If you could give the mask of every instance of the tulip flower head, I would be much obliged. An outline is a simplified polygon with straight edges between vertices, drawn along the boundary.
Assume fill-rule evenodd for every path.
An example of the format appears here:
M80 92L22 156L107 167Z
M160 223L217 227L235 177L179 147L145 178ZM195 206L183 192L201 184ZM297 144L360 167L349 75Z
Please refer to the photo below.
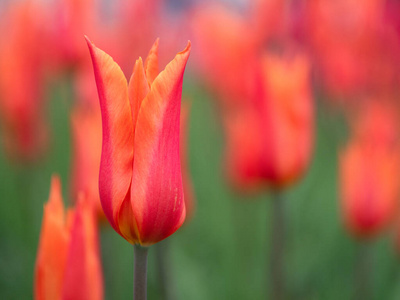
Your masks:
M28 162L42 157L48 146L48 129L44 116L46 100L44 89L45 77L44 42L42 28L43 24L39 21L43 18L42 7L33 1L24 1L11 7L1 19L0 26L0 119L2 130L2 139L6 152L10 158L17 162L23 161Z
M393 220L397 211L400 188L398 180L400 173L398 167L400 163L400 146L396 137L397 119L392 110L378 105L370 105L358 120L354 129L355 133L347 146L341 150L339 157L340 169L340 181L341 203L344 221L347 228L351 233L358 237L366 238L375 236L387 227Z
M97 226L94 209L91 202L82 197L78 202L76 209L65 212L61 192L61 185L58 177L53 175L49 200L45 206L35 270L35 300L67 299L78 299L99 300L103 299L103 282L98 243Z
M93 64L98 91L102 116L103 137L99 181L99 188L101 203L106 216L113 228L130 243L148 246L160 241L175 232L185 220L185 207L183 199L183 192L179 150L180 112L183 74L190 51L190 44L171 61L162 72L158 73L158 40L156 41L144 63L141 58L137 58L129 84L120 68L111 57L87 40Z
M268 184L276 188L283 188L297 181L306 171L310 163L313 145L313 99L311 93L309 81L309 66L307 58L301 54L291 58L281 57L269 54L265 54L260 61L261 69L259 79L259 88L253 91L253 97L245 101L239 110L231 110L225 114L224 119L227 137L227 163L228 173L232 181L239 187L252 188Z

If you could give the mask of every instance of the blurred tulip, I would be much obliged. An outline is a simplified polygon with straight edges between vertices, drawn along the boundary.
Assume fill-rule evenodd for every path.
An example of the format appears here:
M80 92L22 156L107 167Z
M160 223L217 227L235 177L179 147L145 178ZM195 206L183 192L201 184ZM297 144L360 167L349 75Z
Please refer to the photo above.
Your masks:
M396 134L398 122L392 110L376 104L370 106L357 121L353 130L355 133L346 147L339 153L341 203L344 221L348 230L356 236L364 238L372 237L384 230L395 216L398 206L400 187L398 180L400 173L398 166L400 162L400 145Z
M189 39L185 19L180 16L172 10L168 10L166 6L169 1L161 0L148 0L146 1L117 1L112 8L112 21L108 29L110 29L107 39L111 39L111 41L103 41L103 34L99 36L100 40L104 46L103 50L109 54L116 60L124 73L127 77L131 75L131 71L132 57L137 57L147 52L154 42L157 37L163 40L163 50L158 57L160 65L164 66L170 61L170 57L176 54L177 47Z
M239 13L220 5L205 5L195 10L191 19L192 29L196 45L198 50L194 53L195 57L196 66L202 75L204 79L218 94L218 100L222 102L223 109L244 101L249 97L249 90L254 89L254 75L253 71L256 61L254 60L256 52L256 35L249 29L251 27L245 17Z
M379 0L348 1L344 0L335 1L323 0L314 0L309 3L307 10L307 35L321 76L323 87L337 100L359 100L367 92L375 92L393 88L393 84L397 84L400 61L397 54L400 50L400 42L396 36L394 26L388 22L385 16L385 1Z
M95 35L96 29L101 25L97 18L98 6L97 0L59 0L52 3L48 8L48 18L52 24L52 26L47 27L49 42L49 47L48 51L50 55L49 59L53 64L53 68L55 72L62 70L65 71L70 68L75 68L83 63L86 53L85 44L83 41L84 34L88 34Z
M73 109L71 117L73 144L73 151L74 155L73 162L73 172L72 181L73 199L77 199L77 197L80 193L84 193L85 197L92 201L97 213L100 217L104 216L100 201L98 182L101 153L101 119L100 110L96 107L88 105L86 106L80 104Z
M158 73L158 39L153 46L144 64L140 58L136 61L132 76L128 84L120 68L109 55L97 48L88 39L88 44L92 58L95 76L99 94L103 125L103 140L99 182L101 203L106 216L115 230L130 243L148 246L160 241L175 232L182 224L185 218L185 211L179 153L179 123L183 74L190 51L190 41L184 51L177 54L161 73Z
M268 140L267 154L264 162L266 167L264 170L264 176L275 185L280 186L291 183L296 180L302 175L308 167L311 159L313 144L314 121L313 110L313 101L310 80L310 69L308 60L305 56L297 55L292 58L287 59L276 56L270 56L265 58L263 65L267 95L266 96L266 114L265 119L266 125L264 133Z
M295 181L304 173L310 162L313 142L313 105L310 87L309 68L308 60L303 55L297 55L291 58L281 57L274 55L266 54L260 61L261 68L259 80L259 89L253 92L253 98L248 100L247 104L225 115L225 125L227 136L227 156L228 172L234 182L241 186L257 185L267 183L277 187L283 187Z
M66 299L103 299L103 285L101 265L98 245L97 226L96 220L91 202L84 198L80 199L75 210L69 210L65 216L60 180L57 176L53 176L51 186L49 201L45 206L35 269L35 299L39 300Z
M283 0L257 0L249 2L250 6L251 12L249 19L251 26L252 30L254 30L258 40L259 40L259 43L263 44L267 41L277 37L284 34L284 30L288 20L285 19L285 11L287 3Z
M40 22L42 13L40 6L36 3L29 1L14 4L2 20L0 40L0 118L4 132L4 138L3 142L7 153L11 158L17 161L29 161L41 156L47 147L48 134L44 114L45 97L44 92L45 75L44 70L44 54L42 46L43 41L42 26Z

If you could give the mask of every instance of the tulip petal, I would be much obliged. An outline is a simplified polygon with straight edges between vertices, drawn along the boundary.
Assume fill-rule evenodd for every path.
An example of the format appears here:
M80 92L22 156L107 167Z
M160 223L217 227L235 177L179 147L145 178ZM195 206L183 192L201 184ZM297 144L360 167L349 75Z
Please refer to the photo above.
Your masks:
M190 51L190 41L185 50L178 54L155 79L147 96L143 101L138 116L135 134L135 159L133 169L131 200L132 209L138 226L140 244L147 246L157 242L169 236L181 226L185 217L185 207L183 199L183 191L179 152L180 112L183 74Z
M130 79L129 84L129 99L131 107L132 112L133 128L133 134L135 129L138 113L142 102L146 96L149 91L149 84L146 78L145 69L144 71L143 63L140 57L136 62L134 68L133 73Z
M149 85L151 86L153 82L159 73L158 56L158 50L159 40L157 37L157 39L150 50L148 55L145 61L145 71Z
M97 48L87 39L88 46L91 54L99 97L102 116L103 133L102 152L99 180L99 189L102 206L106 216L115 230L120 233L117 225L115 221L119 213L119 209L129 190L132 174L133 152L133 139L134 139L131 109L128 96L128 85L123 73L120 68L109 55Z
M93 205L88 198L80 198L78 202L71 230L71 238L68 253L62 293L62 299L103 300L103 285L102 270L100 261L98 231L95 210Z

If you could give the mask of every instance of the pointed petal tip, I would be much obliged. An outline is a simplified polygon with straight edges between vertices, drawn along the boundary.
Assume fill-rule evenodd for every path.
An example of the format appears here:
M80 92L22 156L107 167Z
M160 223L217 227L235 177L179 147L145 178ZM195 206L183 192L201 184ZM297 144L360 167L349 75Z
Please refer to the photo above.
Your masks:
M54 201L56 200L60 198L59 197L55 197L55 195L61 195L61 182L60 177L57 173L53 174L51 178L50 195L50 201ZM52 199L56 199L54 200Z
M179 54L185 54L183 53L189 52L190 54L191 46L191 42L189 39L188 42L184 50L178 53Z
M143 65L143 60L141 56L140 55L138 59L136 59L133 69L132 73L132 77L133 75L136 71L136 70L141 69L143 69L144 63Z
M92 46L94 46L93 42L89 39L87 35L84 35L84 37L90 49Z
M51 178L50 190L49 195L48 202L44 204L44 206L45 210L49 210L55 212L60 215L62 216L63 214L64 206L62 196L61 186L61 182L60 178L58 174L53 174Z
M58 185L60 185L60 178L59 174L55 173L53 173L51 177L51 186Z

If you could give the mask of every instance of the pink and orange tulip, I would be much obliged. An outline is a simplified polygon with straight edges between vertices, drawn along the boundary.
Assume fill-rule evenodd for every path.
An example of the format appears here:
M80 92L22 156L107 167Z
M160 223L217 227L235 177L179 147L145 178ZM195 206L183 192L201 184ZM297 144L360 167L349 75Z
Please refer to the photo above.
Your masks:
M375 235L385 228L394 218L397 210L399 191L399 184L397 180L399 176L398 166L400 162L398 152L386 152L376 151L372 148L366 148L363 144L352 143L342 150L340 157L340 175L342 208L344 221L348 230L357 236L362 237L371 237Z
M3 132L3 143L9 156L16 161L31 161L42 156L47 147L48 137L48 128L45 121L45 99L44 86L45 82L44 51L40 45L44 44L41 17L43 17L40 4L30 1L24 1L9 8L4 18L0 21L0 121Z
M193 14L191 21L193 34L198 50L195 57L196 67L206 82L218 95L218 100L223 104L223 109L242 102L246 100L249 96L249 89L253 89L254 81L253 71L256 61L254 60L256 52L256 35L248 28L252 28L246 18L242 15L221 5L214 5L204 5L198 8Z
M372 237L384 230L393 220L397 213L400 190L400 185L398 181L400 174L399 168L400 162L400 146L397 139L397 120L392 110L375 104L370 106L357 121L351 141L339 154L339 171L341 204L344 222L348 230L356 236L364 238Z
M103 299L103 286L102 271L100 259L96 217L91 202L84 198L79 201L76 209L65 212L61 192L61 186L59 178L55 176L52 179L49 201L45 205L35 270L35 300L67 299L80 299L99 300Z
M297 180L305 171L310 163L313 141L313 107L309 76L309 66L307 58L301 54L290 58L266 54L260 60L261 69L258 79L258 88L254 90L252 98L246 100L243 105L236 110L231 110L225 114L224 119L227 137L227 161L228 173L235 184L244 187L253 187L265 183L278 188L285 186Z
M110 56L95 46L88 39L88 44L92 59L99 97L102 116L103 136L99 183L100 197L103 209L107 218L114 229L130 243L149 246L160 241L175 232L184 222L185 212L179 151L180 112L183 74L190 51L190 41L184 51L178 53L162 72L158 73L158 39L153 46L144 64L141 58L137 58L129 84L120 68Z
M264 88L266 92L265 106L266 114L264 117L265 123L264 133L267 139L268 143L267 151L264 162L265 164L264 175L274 186L283 186L292 183L305 173L311 161L313 147L314 127L313 98L312 96L310 76L310 65L307 57L301 54L297 54L290 58L271 55L265 56L263 60Z
M323 86L335 100L360 100L364 99L365 92L373 92L386 90L395 83L399 64L398 53L400 48L400 44L393 25L385 14L386 7L390 1L376 0L349 1L343 0L336 1L322 0L312 0L306 8L307 37L314 55L317 67L320 72Z

